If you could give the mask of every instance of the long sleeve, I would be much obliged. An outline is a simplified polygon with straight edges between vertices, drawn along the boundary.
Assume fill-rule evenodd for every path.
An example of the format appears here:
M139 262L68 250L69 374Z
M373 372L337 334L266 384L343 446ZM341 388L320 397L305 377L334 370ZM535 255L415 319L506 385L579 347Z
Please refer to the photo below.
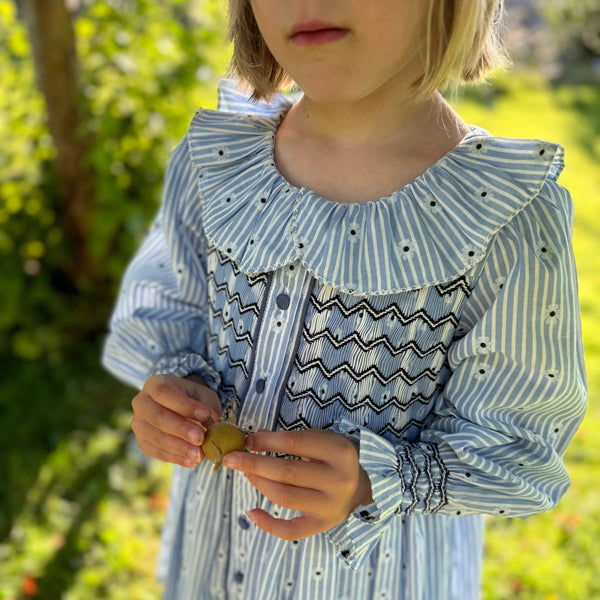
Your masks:
M358 442L361 465L370 477L375 505L360 508L344 523L330 531L330 536L350 563L355 565L368 553L385 528L392 525L394 515L435 513L453 515L481 513L522 518L554 507L570 483L562 458L586 411L586 389L575 266L571 246L573 208L568 191L549 179L538 197L495 236L487 254L481 274L464 310L447 358L451 373L417 442L395 445L349 420L341 420L334 428Z
M187 135L172 153L166 170L163 191L163 202L152 228L128 267L122 282L119 297L110 322L110 332L104 344L103 365L122 381L140 388L148 376L159 373L166 373L182 377L192 373L200 374L211 388L216 389L219 384L219 376L206 362L207 277L203 256L191 248L189 242L190 236L201 235L201 222L188 223L184 218L187 209L199 203L196 176L189 158ZM182 235L183 222L189 230Z

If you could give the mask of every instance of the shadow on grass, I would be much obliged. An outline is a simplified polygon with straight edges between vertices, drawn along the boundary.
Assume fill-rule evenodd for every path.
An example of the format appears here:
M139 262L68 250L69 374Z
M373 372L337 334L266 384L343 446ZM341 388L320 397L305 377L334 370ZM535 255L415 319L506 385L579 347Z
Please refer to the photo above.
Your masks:
M64 541L60 548L44 566L44 575L37 580L37 591L36 598L43 600L54 600L60 597L65 590L69 590L76 578L78 573L84 566L83 562L85 550L82 551L82 539L90 536L85 536L82 531L85 525L97 520L99 503L106 496L110 489L108 473L110 466L123 457L126 443L124 439L114 451L102 454L99 458L77 474L76 478L70 484L68 489L63 491L63 498L77 498L79 505L78 513L67 530L64 534ZM43 502L39 502L36 512L43 514Z
M29 491L37 480L42 466L61 441L67 439L74 431L93 432L101 425L111 425L119 412L128 409L132 395L131 390L115 381L100 368L98 348L91 346L57 366L51 366L41 361L31 362L18 361L11 357L0 357L4 375L0 381L0 412L1 416L0 453L3 458L0 462L0 507L0 544L6 539L10 532L12 524L26 503ZM90 473L77 475L79 483Z

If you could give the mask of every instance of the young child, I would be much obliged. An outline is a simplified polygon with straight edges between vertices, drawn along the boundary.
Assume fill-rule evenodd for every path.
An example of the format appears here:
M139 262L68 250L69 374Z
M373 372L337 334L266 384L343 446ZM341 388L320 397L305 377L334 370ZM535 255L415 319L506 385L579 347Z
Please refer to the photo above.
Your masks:
M553 508L569 485L561 457L584 415L586 397L575 267L571 247L573 208L568 192L556 183L563 166L563 149L545 141L500 138L464 123L436 90L481 78L501 57L495 37L502 0L363 1L230 0L234 70L250 91L223 82L218 111L199 110L169 162L164 185L164 202L151 232L126 272L105 350L104 363L120 379L142 388L133 400L132 427L145 454L177 464L167 525L166 599L438 600L478 598L484 514L523 517ZM247 451L231 453L218 473L202 454L203 429L232 405L240 427L248 432ZM278 91L293 80L304 93L294 103Z

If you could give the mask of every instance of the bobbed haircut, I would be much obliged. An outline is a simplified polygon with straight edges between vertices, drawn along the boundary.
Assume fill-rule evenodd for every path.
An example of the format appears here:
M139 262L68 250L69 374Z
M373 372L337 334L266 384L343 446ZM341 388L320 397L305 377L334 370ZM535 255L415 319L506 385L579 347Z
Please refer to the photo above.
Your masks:
M425 100L438 90L444 90L453 93L463 85L485 81L493 68L508 66L509 61L501 41L500 30L502 23L504 0L428 0L429 4L426 21L425 37L421 48L423 69L421 74L412 84L413 98ZM277 62L266 45L255 20L250 0L229 0L229 36L233 44L233 53L229 71L231 75L246 83L253 91L252 98L256 100L269 98L272 94L293 84L292 79Z

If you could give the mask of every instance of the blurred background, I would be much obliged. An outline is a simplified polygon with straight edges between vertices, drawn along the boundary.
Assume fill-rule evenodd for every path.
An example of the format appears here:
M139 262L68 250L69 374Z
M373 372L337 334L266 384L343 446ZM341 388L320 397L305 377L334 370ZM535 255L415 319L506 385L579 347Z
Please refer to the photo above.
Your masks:
M162 176L170 152L184 134L197 107L215 107L217 78L225 72L230 50L225 41L226 0L0 0L0 599L158 600L161 588L154 578L160 530L168 497L170 466L142 458L128 432L132 391L105 374L98 364L101 346L123 268L141 240L160 201ZM600 216L598 190L600 186L600 3L596 0L508 0L505 36L515 64L509 71L496 74L491 84L470 90L452 101L467 122L480 125L496 135L543 138L566 146L567 167L560 182L571 190L577 210L574 241L578 270L590 395L589 414L565 456L573 486L555 510L529 519L489 519L483 587L485 600L523 599L570 600L600 598L600 411L598 404L600 389Z

